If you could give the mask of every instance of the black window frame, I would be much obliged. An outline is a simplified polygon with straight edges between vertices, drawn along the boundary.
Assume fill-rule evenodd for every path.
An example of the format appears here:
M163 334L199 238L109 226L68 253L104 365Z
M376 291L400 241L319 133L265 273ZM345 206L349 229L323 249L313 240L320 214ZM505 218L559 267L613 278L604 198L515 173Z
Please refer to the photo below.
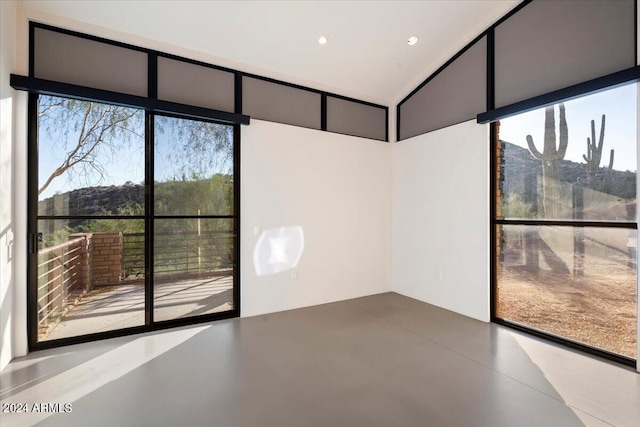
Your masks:
M145 134L145 213L141 216L121 216L115 215L106 217L96 216L38 215L38 99L40 95L36 93L30 93L28 103L29 114L28 121L28 211L27 228L29 239L27 265L27 318L29 351L34 351L153 331L238 317L240 316L240 249L240 124L231 124L214 120L196 119L179 114L162 114L146 111L144 120ZM201 218L225 218L233 220L234 239L233 256L233 308L227 311L159 321L154 320L154 249L153 242L155 214L153 208L154 149L155 139L154 124L156 116L202 121L233 127L233 215L206 215ZM38 221L47 220L80 219L101 219L137 219L145 221L145 321L143 325L44 341L38 341L37 279L38 257ZM176 216L176 218L191 218L191 216ZM162 215L157 218L174 218Z
M637 84L640 80L640 66L616 74L615 77L606 76L581 84L540 96L478 115L478 123L490 123L489 141L490 147L490 236L489 240L490 250L490 321L555 343L628 366L636 368L639 354L634 359L599 348L501 318L497 316L498 258L497 250L498 240L497 227L504 225L543 226L591 227L638 230L638 222L624 221L598 221L559 219L506 219L497 217L497 203L499 202L497 193L499 165L497 148L499 140L499 133L498 128L500 120L522 113L579 97L583 97L629 84ZM636 278L636 288L638 283Z

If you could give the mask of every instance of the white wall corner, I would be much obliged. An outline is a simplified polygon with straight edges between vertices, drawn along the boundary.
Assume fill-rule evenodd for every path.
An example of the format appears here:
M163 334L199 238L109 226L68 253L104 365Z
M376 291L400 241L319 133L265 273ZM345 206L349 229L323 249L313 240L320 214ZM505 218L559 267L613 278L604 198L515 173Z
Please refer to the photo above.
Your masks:
M252 120L251 125L242 128L241 244L242 250L241 283L243 317L332 302L391 291L391 144L387 143L257 120ZM268 230L280 229L285 235L291 228L300 228L304 234L304 247L294 277L291 269L274 273L262 274L256 263L269 263L269 250L256 252L260 235Z
M392 262L393 288L395 292L480 320L486 322L490 321L489 310L489 125L480 125L472 120L392 144L392 229L393 237Z

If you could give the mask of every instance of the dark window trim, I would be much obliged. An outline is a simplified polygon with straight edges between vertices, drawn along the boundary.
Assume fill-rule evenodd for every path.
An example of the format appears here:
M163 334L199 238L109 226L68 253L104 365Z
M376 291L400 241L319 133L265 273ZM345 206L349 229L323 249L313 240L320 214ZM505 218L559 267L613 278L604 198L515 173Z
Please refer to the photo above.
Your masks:
M498 225L517 225L540 226L557 226L578 227L611 228L637 229L637 222L596 221L572 220L562 220L514 219L504 218L506 219L496 219L495 222Z
M389 108L386 108L385 113L385 142L388 142L389 140Z
M122 220L138 219L142 220L146 218L146 216L140 215L132 215L128 216L120 215L38 215L38 220L78 220L82 219L99 220L107 219ZM186 219L190 218L213 219L231 219L235 218L236 214L226 215L205 214L203 215L155 215L156 218L169 219Z
M497 279L496 257L497 253L496 248L497 244L496 219L496 205L497 171L500 167L497 163L497 150L498 130L499 122L492 122L489 126L489 151L490 155L489 176L490 183L489 188L489 219L488 223L489 229L489 254L490 258L489 267L489 290L490 322L497 322L496 311Z
M216 215L154 216L153 207L153 198L154 186L149 184L152 180L154 156L154 120L156 115L187 119L192 118L174 114L157 114L147 111L145 117L145 215L114 216L38 215L38 93L29 92L28 109L28 148L27 152L28 164L28 202L27 228L28 233L27 286L27 318L28 348L29 352L138 334L158 331L171 328L239 317L241 308L240 256L241 250L240 221L240 152L241 138L240 123L231 124L210 119L194 119L233 127L234 159L234 213L230 215ZM47 220L63 220L66 219L139 219L145 221L145 299L145 324L137 326L44 341L38 341L38 328L37 291L31 284L36 282L38 264L37 243L38 221ZM153 225L156 218L163 219L201 218L212 219L232 219L234 224L234 252L233 291L234 305L233 309L222 312L158 321L154 321L153 250Z
M636 36L636 37L633 42L634 51L633 54L634 54L636 59L635 64L638 65L638 4L640 0L635 0L633 3L633 32Z
M30 22L29 29L29 58L28 73L29 77L34 77L35 73L35 28L37 27Z
M161 215L155 214L154 217L158 219L190 219L194 218L201 219L233 219L237 216L234 214L224 215L206 214L198 215L194 214L188 215Z
M241 73L237 72L234 75L234 112L238 114L242 114L243 106L242 76Z
M29 352L56 348L70 345L81 344L98 341L106 339L117 338L145 333L161 331L166 329L184 326L193 325L239 317L239 311L235 309L219 313L206 314L195 317L183 318L161 321L157 321L150 327L145 325L83 335L82 336L63 338L33 343L29 344Z
M240 125L236 124L234 127L233 139L234 137L233 156L234 178L234 212L235 217L234 222L234 231L236 243L233 264L235 265L234 274L234 284L233 288L234 308L235 317L239 317L241 313L241 291L240 287L241 283L241 190L241 132Z
M322 93L321 96L321 130L323 131L327 131L327 97L326 93Z
M66 220L93 219L97 220L108 219L122 220L133 219L139 219L141 220L147 217L143 215L132 215L128 216L122 215L83 215L38 215L38 220Z
M28 248L27 265L27 283L26 287L27 301L27 322L28 344L29 351L37 348L38 334L38 328L37 289L30 283L37 283L38 273L37 245L38 205L37 197L38 191L38 98L38 94L28 93L28 127L27 142L28 146L27 155L28 164L27 169L28 178L27 191L27 204L28 208L27 215Z
M495 33L493 27L487 31L487 63L486 80L487 78L486 87L486 106L487 110L493 110L495 107Z
M148 84L148 90L147 95L149 98L156 99L158 98L158 55L151 53L148 56L148 78L147 76Z
M638 229L638 222L620 221L549 220L539 219L496 219L497 187L497 140L499 136L497 129L499 119L490 120L490 249L490 321L571 348L618 363L636 368L638 361L634 359L598 348L501 318L496 316L498 279L497 274L497 226L504 225L549 226L558 226L630 229ZM587 92L576 94L573 98L584 96L639 81L638 71L640 67L633 68L594 80L599 84L580 84L567 88L574 90L575 86L583 89ZM539 106L520 111L523 112L560 102L565 98ZM631 79L626 81L620 81L620 76L626 76ZM603 86L602 82L610 82L610 86Z
M620 86L640 81L640 66L636 66L624 70L551 92L482 113L477 115L477 122L481 124L487 123L505 118L550 105L607 90Z
M400 136L401 130L401 109L399 103L396 107L396 143L401 141L401 134Z
M42 95L49 95L103 103L143 109L148 112L159 114L177 114L185 118L199 120L203 119L220 121L229 124L242 124L247 125L251 122L249 116L161 100L154 98L144 97L82 86L36 78L10 74L10 84L12 88Z
M514 322L495 317L492 322L545 340L598 357L634 368L636 367L636 360L625 356L620 355L585 344L568 339Z
M168 53L129 44L58 27L38 22L30 21L29 26L30 35L29 54L30 61L29 76L34 77L34 35L35 28L39 28L64 34L107 44L146 53L158 57L162 57L235 74L235 114L241 114L242 108L242 81L238 82L238 77L244 76L294 88L323 95L329 96L344 100L385 110L388 118L388 113L389 107L383 105L325 91L255 74L232 69ZM388 133L387 129L387 136L384 141L389 143ZM374 139L360 136L358 137L366 139ZM388 129L389 125L387 118L386 126ZM333 133L337 132L326 131Z
M145 326L154 326L154 249L155 245L154 240L154 214L155 188L153 175L155 171L155 119L152 113L145 111L145 220L145 231L144 240L145 248L144 252L145 270Z

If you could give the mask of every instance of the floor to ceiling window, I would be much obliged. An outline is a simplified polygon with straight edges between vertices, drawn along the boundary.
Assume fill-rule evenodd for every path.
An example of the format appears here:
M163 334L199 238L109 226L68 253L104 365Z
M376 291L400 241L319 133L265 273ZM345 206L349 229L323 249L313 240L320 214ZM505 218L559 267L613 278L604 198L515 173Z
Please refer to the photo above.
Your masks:
M30 146L30 200L31 205L30 232L33 239L30 260L31 343L67 343L91 335L129 329L151 329L153 325L203 317L236 313L237 231L236 129L230 125L152 114L139 109L51 96L33 95L32 119L37 127Z
M636 360L637 290L636 276L637 244L636 208L637 204L637 84L630 84L503 119L496 124L495 219L494 317L499 321L536 331L627 361Z

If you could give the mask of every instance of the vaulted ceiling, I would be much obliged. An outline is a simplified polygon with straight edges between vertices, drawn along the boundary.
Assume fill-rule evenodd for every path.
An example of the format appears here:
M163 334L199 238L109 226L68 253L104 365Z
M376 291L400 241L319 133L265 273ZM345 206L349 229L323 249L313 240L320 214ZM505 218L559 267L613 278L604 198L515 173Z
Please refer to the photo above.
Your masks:
M74 1L39 1L25 0L20 2L24 7L43 13L90 24L164 43L168 46L205 54L209 62L388 105L396 103L462 47L516 5L520 0L354 1ZM329 43L322 46L317 43L323 33L329 36ZM420 38L417 44L409 46L406 41L411 35ZM177 49L172 53L185 54Z

